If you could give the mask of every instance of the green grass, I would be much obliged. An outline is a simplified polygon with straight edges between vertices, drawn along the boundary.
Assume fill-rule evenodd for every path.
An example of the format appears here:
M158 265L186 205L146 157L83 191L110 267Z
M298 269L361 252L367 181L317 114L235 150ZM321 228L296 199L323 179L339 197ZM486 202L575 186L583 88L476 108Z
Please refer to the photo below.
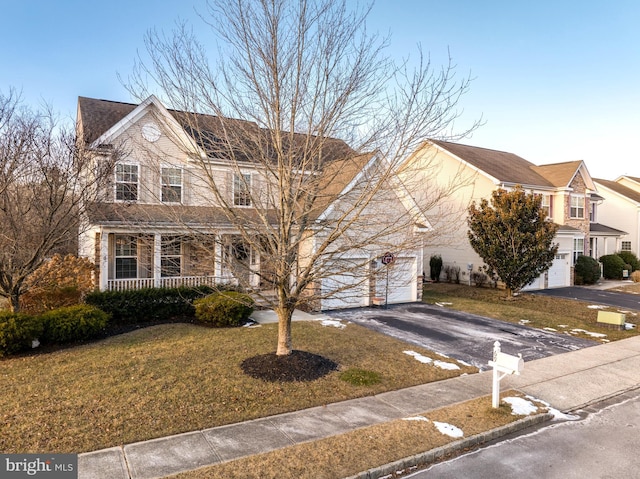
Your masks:
M422 364L403 353L408 345L352 324L342 329L323 326L316 322L293 323L294 347L327 357L340 364L340 370L309 383L270 383L249 377L242 372L240 365L245 358L274 351L277 337L277 324L253 328L214 329L184 324L154 326L94 343L53 352L9 358L0 361L0 450L6 453L51 452L82 452L272 415L443 379L477 371L469 366L453 372ZM355 368L374 372L381 378L379 383L367 386L354 385L339 379L340 372ZM432 353L412 346L418 352L436 358Z
M566 333L592 340L607 341L618 340L637 335L638 329L619 331L597 323L597 309L588 307L598 304L594 302L585 302L527 293L521 293L512 300L505 300L505 291L497 289L472 287L460 284L440 283L429 283L424 288L423 301L432 304L439 303L445 307L493 318L508 322L524 324L534 328L554 330L561 334ZM639 320L638 311L626 311L626 321L636 325ZM606 335L605 339L597 339L583 332L571 330L581 330ZM618 311L617 308L607 307L603 310Z

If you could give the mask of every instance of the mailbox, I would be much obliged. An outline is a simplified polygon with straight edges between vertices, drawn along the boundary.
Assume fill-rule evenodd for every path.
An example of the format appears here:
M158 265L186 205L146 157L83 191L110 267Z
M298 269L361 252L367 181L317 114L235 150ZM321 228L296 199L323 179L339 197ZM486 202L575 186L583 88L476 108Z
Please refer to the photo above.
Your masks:
M502 372L510 374L514 374L519 375L524 368L524 361L521 356L515 356L500 352L498 352L494 361L489 361L489 365L496 368Z

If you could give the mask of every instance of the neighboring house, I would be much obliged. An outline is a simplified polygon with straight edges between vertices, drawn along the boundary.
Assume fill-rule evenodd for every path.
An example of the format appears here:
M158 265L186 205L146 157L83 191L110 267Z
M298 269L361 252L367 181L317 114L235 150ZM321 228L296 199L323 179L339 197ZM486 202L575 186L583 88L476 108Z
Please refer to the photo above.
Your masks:
M156 97L152 96L138 105L80 97L78 101L77 131L79 137L95 154L97 168L116 152L118 156L109 182L100 187L100 201L88 206L78 254L94 261L100 290L115 290L161 287L242 282L256 289L269 289L269 258L262 258L245 243L216 204L225 201L250 221L257 215L257 207L251 203L249 191L260 196L270 187L263 171L245 158L242 171L232 168L229 160L206 151L202 143L215 142L219 123L214 116L197 115L199 124L196 130L182 112L167 109ZM377 244L351 252L338 242L335 247L345 250L326 268L337 271L335 275L327 274L316 287L327 293L337 292L314 307L328 309L369 305L375 296L385 296L386 284L376 279L373 271L381 267L380 259L382 252ZM326 222L341 211L341 202L348 201L348 191L356 188L363 174L377 161L374 155L358 155L341 140L333 140L323 161L341 173L333 176L317 206L316 225ZM402 252L393 265L389 303L414 301L422 295L418 284L423 252L417 247ZM360 227L376 228L398 216L398 208L413 208L410 197L398 183L397 188L381 193L389 195L384 212L363 210L362 214L377 218ZM301 246L300 261L316 248L322 229L311 224L307 241ZM344 274L340 261L357 262L365 266L355 272ZM255 124L234 119L239 131L259 130ZM212 168L204 175L193 156L204 158ZM221 197L213 199L207 181L216 183ZM403 234L418 234L429 227L425 219L417 228ZM278 212L274 210L263 210L267 222Z
M624 250L632 252L636 255L640 255L640 178L628 176L622 176L614 181L599 179L594 179L600 195L605 199L599 209L599 214L607 219L607 223L614 227L624 230L627 234L613 243L605 250L600 251L600 255L613 253Z
M470 272L479 270L483 262L470 246L467 234L467 209L471 202L490 198L493 191L499 188L511 189L520 184L526 191L540 195L548 215L559 227L556 240L559 246L555 261L548 271L529 285L526 289L538 289L573 285L573 266L578 255L597 255L593 248L595 241L611 235L616 238L625 232L603 227L594 222L601 198L597 196L597 189L583 161L577 161L537 166L513 153L441 141L430 141L414 154L413 161L440 170L433 178L442 185L459 184L452 190L448 220L453 224L447 237L442 239L439 246L425 251L425 273L429 271L428 261L431 255L441 254L445 266L460 268L463 282L471 281Z

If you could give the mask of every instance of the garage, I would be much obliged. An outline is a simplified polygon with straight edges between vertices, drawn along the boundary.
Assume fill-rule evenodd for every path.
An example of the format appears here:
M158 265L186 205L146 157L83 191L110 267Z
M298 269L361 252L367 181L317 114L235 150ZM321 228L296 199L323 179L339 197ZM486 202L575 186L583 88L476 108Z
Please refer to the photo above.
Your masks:
M359 268L355 265L362 264L366 259L361 258L350 260L336 260L329 270L335 272L322 280L322 295L331 295L321 301L321 310L329 310L361 307L369 305L369 289L370 285L368 268Z
M523 291L527 291L570 286L570 274L569 253L557 253L549 270L536 279L531 283L523 288L522 289ZM545 274L547 279L545 284Z
M382 298L386 297L389 304L398 303L403 303L415 301L417 296L417 280L416 257L399 257L387 265L380 266L376 280L375 295ZM388 277L388 297L387 294L387 275Z

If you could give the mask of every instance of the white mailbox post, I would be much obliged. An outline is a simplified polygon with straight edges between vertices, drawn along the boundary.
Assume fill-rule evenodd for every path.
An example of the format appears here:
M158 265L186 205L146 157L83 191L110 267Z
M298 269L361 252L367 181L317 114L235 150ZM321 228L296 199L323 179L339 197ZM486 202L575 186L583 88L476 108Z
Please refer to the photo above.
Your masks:
M488 362L489 366L493 366L492 408L499 408L500 382L505 376L513 374L519 375L524 368L524 361L521 354L517 356L506 354L501 352L500 344L498 340L494 343L493 356L493 360Z

